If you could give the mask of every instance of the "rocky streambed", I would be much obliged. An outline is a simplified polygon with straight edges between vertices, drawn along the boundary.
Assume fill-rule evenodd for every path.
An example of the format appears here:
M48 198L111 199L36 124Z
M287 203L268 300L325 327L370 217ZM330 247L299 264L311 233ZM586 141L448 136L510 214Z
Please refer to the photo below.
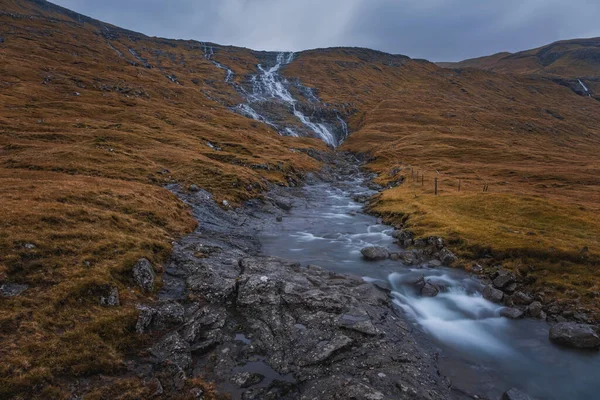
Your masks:
M240 209L222 208L203 190L188 191L177 187L170 188L189 204L200 224L195 232L175 243L173 255L167 267L158 303L139 306L138 333L152 333L156 338L146 357L136 361L134 367L163 396L187 390L186 379L200 376L236 399L361 399L528 398L524 392L538 398L593 398L600 388L591 371L600 369L600 358L597 353L571 351L549 343L547 322L531 319L513 320L501 315L507 313L505 306L485 299L486 283L462 271L442 266L453 257L438 239L418 245L418 249L405 252L395 243L412 239L364 213L360 202L376 192L367 187L368 180L351 157L332 158L323 173L307 177L307 186L296 188L274 187L263 200L252 200ZM143 262L136 267L141 282L151 278ZM557 336L574 335L566 326ZM202 397L197 389L189 394Z

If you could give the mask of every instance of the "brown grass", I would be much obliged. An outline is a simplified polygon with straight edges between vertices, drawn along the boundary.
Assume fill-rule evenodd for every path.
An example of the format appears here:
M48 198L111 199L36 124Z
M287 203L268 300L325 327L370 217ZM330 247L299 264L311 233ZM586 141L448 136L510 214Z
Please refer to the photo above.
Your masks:
M218 202L227 198L233 205L261 194L268 182L286 185L320 164L299 150L310 148L326 149L319 140L283 138L268 127L232 113L226 107L240 100L231 86L224 83L224 72L205 59L199 43L154 39L108 26L113 39L102 36L103 26L85 19L71 18L44 3L28 1L3 1L0 16L0 34L6 41L0 45L0 245L0 282L26 283L31 287L22 296L0 300L0 397L59 398L66 396L69 377L123 373L125 355L136 352L143 343L131 330L136 318L135 304L144 299L131 280L131 267L141 256L151 260L160 273L162 263L171 252L171 241L193 230L196 224L186 207L163 186L169 183L195 184L213 193ZM119 287L122 306L110 308L99 306L99 298L111 286ZM136 60L127 49L131 48L153 65L153 69L128 64ZM136 387L125 380L109 384ZM164 75L176 75L179 85ZM222 150L209 148L208 141ZM123 60L113 48L122 52Z

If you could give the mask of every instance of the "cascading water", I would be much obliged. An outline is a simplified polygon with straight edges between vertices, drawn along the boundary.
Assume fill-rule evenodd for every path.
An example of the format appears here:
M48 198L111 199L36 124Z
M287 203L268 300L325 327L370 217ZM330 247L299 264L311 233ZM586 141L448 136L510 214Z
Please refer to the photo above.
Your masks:
M214 48L204 43L204 54L206 59L211 61L216 67L226 71L225 82L232 84L238 93L242 95L248 102L232 107L232 110L243 115L266 124L277 130L281 135L300 137L297 126L286 126L285 122L275 122L264 113L256 110L263 105L273 101L285 104L291 113L307 130L321 139L327 144L336 147L349 134L347 125L337 112L334 123L327 123L313 119L300 110L299 103L288 89L289 82L280 75L280 69L294 60L295 53L277 53L275 60L275 64L269 67L258 64L259 74L252 76L249 81L250 89L246 90L243 86L233 82L234 73L230 69L214 60ZM310 102L316 104L321 103L310 88L303 88L306 93ZM341 130L341 134L336 135L332 129L335 125Z

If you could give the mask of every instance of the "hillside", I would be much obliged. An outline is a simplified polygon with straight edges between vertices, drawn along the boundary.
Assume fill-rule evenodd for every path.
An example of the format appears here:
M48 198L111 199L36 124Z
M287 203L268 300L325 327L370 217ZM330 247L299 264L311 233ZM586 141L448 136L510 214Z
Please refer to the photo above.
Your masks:
M578 39L559 41L539 48L513 53L501 53L462 61L454 63L438 63L441 67L452 68L476 68L501 73L537 75L565 79L560 81L582 95L591 95L595 97L600 93L600 38L591 38L589 39Z
M69 385L75 377L107 377L95 382L98 398L143 396L139 378L120 379L128 357L134 357L148 339L134 334L137 303L155 297L133 288L131 268L143 256L160 268L172 252L172 241L192 231L197 224L185 203L165 187L172 183L187 191L195 186L210 192L224 209L261 196L272 185L293 186L324 165L316 153L332 151L328 144L369 157L367 168L379 173L378 182L385 185L405 180L405 184L386 190L371 207L394 223L404 223L421 236L438 235L448 238L468 268L472 262L503 263L517 270L531 270L532 290L546 290L547 296L596 308L600 285L597 267L600 257L600 167L597 154L600 147L600 103L572 86L580 78L595 93L600 93L595 40L563 42L527 52L460 63L451 68L474 67L485 69L446 69L429 62L358 48L337 48L278 54L201 42L153 38L94 20L41 0L0 0L0 282L29 286L20 296L0 299L0 398L69 398ZM103 307L97 300L113 287L119 288L121 307ZM433 196L433 177L439 180L440 196ZM414 174L425 177L422 185L411 179Z

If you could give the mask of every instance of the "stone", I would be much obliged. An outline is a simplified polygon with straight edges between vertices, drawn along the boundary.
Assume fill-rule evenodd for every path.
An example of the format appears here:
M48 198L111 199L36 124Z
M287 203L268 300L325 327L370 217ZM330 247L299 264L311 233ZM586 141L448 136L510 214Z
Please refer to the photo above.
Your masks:
M202 400L204 392L203 391L201 388L192 388L189 392L192 399L198 400Z
M364 258L368 260L383 260L388 258L389 257L389 253L387 249L383 247L377 246L369 246L371 247L366 247L361 250L361 252Z
M146 292L151 292L154 290L155 276L154 270L150 262L146 258L142 258L137 262L133 268L133 276L136 283L139 286Z
M21 294L29 288L29 286L25 284L7 283L2 283L4 284L0 284L0 295L4 297L13 297L21 295Z
M481 273L483 271L483 267L481 265L477 264L473 264L470 269L471 272L477 274Z
M482 293L484 298L494 303L499 303L503 300L504 294L503 292L493 287L493 285L489 284L484 289Z
M448 265L452 265L457 259L457 258L449 249L445 247L440 250L439 255L439 259L443 264Z
M280 215L279 214L276 218L277 223L278 222L282 222L283 221L283 217Z
M517 287L517 283L515 282L512 283L504 287L502 290L507 293L512 293L516 291Z
M151 331L160 331L182 324L185 318L185 310L183 306L176 301L166 300L153 305L138 305L137 308L139 312L136 327L136 333L145 333Z
M189 187L189 191L193 192L197 192L200 191L200 187L199 186L195 184L191 184Z
M531 397L523 392L515 388L511 388L503 394L502 399L503 400L536 400Z
M389 257L390 259L390 260L394 261L398 261L400 258L400 254L395 252L394 253L390 253Z
M596 349L600 348L600 341L599 328L588 324L580 324L573 322L562 322L555 325L550 329L549 338L552 342L569 347L580 348Z
M525 313L521 310L517 308L508 307L506 308L505 308L500 311L500 315L510 319L519 319L523 317Z
M236 374L231 378L231 382L241 388L248 388L255 385L260 383L264 379L263 375L256 373L245 372L241 372Z
M515 278L513 274L507 271L503 271L493 280L493 284L496 288L501 289L511 284L515 281Z
M162 364L166 363L175 365L184 371L190 367L192 363L191 353L189 344L183 340L177 332L171 332L159 340L150 350L156 364Z
M427 281L421 290L421 295L424 297L434 297L438 295L440 290L437 286L428 281Z
M120 305L120 301L119 292L118 288L115 286L111 286L106 296L101 296L100 299L100 304L106 306L116 306Z
M431 260L428 262L428 266L431 268L441 267L443 264L440 260L436 260L434 259L435 260Z
M392 237L399 240L399 241L403 242L406 240L413 239L414 235L412 232L405 230L399 229L401 230L396 230L392 232Z
M515 304L522 305L528 305L532 303L534 299L530 296L522 292L518 291L514 293L512 297Z
M542 303L538 301L533 301L527 308L527 312L529 316L536 318L540 318L544 315Z

